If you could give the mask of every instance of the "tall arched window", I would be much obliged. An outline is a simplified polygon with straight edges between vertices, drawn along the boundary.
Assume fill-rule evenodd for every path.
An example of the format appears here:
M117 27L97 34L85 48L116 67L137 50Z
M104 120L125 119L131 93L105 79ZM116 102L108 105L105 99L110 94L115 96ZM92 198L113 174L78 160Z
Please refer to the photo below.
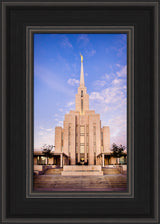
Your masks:
M83 99L81 99L81 114L83 114Z

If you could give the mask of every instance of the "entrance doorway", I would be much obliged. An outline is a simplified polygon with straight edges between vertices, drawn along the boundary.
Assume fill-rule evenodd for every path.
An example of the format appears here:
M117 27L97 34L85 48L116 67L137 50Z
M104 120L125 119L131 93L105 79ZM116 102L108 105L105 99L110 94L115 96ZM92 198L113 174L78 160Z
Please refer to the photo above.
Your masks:
M80 160L80 164L83 165L84 165L84 158L81 158Z

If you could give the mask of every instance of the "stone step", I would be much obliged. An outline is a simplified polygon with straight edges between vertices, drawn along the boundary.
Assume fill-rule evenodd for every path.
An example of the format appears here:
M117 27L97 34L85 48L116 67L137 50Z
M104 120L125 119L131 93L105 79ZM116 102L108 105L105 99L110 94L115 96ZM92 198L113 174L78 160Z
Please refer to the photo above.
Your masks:
M63 176L102 176L103 175L103 171L62 171L61 174Z
M100 165L64 165L63 170L64 171L101 171L102 169Z
M57 174L58 175L59 174L60 175L63 170L63 168L55 168L53 169L49 169L45 171L45 175L49 175L53 174L53 175Z
M115 174L120 174L120 171L116 168L109 168L105 169L107 168L102 168L104 175L112 175L110 174L115 175L113 174L117 175Z
M88 166L83 165L79 166L80 165L66 165L63 167L63 171L61 173L62 176L102 176L103 174L103 173L102 169L100 165L86 165Z
M73 189L84 190L91 191L89 190L95 191L93 190L100 191L106 191L110 190L117 191L121 190L124 191L127 189L127 176L125 175L112 175L92 176L70 176L54 175L50 174L52 175L43 175L35 176L34 179L34 188L37 189L44 191L47 189L52 190L63 190L67 189L69 191L73 191Z

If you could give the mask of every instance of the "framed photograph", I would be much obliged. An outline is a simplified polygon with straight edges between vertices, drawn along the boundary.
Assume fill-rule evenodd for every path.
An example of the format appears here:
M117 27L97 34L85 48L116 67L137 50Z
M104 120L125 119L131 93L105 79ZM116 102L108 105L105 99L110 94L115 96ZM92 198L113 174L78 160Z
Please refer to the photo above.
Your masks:
M159 223L158 199L159 185L158 170L159 166L158 141L159 125L158 109L159 105L158 96L158 66L159 62L158 53L159 3L155 1L146 1L140 2L132 1L126 2L118 1L111 2L107 1L101 2L90 2L86 1L70 2L41 1L33 2L22 1L18 2L9 1L1 3L2 21L2 52L1 56L2 74L2 154L1 158L2 168L1 172L2 189L1 193L2 201L1 223L150 223Z
M28 71L35 71L34 74L29 72L28 76L33 82L34 92L32 111L30 117L33 122L30 127L34 126L33 148L34 166L28 169L33 172L30 179L31 185L30 194L41 191L46 192L53 191L85 191L88 193L93 191L108 192L123 192L123 196L131 194L131 179L133 181L133 175L131 178L131 171L133 172L131 157L131 143L129 149L127 146L127 118L133 122L133 111L129 105L127 111L127 98L133 97L131 85L131 80L133 80L133 69L131 73L131 66L133 66L133 27L118 28L114 27L79 27L78 29L74 27L61 28L45 27L37 28L28 27L29 37L28 43L30 51L28 56L31 67ZM91 75L84 71L85 59L89 61L88 68L91 67ZM127 169L127 150L129 152L130 168ZM87 80L91 93L87 94L87 88L85 82ZM98 114L93 110L89 110L90 107L98 109ZM131 129L128 129L128 135L131 141ZM104 123L110 123L110 126L100 126ZM76 74L66 75L73 70ZM97 65L93 66L93 61L97 61ZM103 117L104 122L100 118L100 112ZM32 158L29 158L29 164L31 164ZM127 179L127 170L130 172ZM129 68L127 73L127 63ZM96 74L104 73L100 76ZM33 42L33 51L31 46ZM48 89L49 93L47 93L46 88ZM62 68L62 61L64 65ZM84 54L78 52L84 52Z

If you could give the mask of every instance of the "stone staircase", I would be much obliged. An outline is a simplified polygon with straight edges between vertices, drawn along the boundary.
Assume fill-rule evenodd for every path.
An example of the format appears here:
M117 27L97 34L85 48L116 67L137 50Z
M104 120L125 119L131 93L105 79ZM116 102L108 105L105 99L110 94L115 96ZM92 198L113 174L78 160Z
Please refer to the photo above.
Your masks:
M86 165L88 166L82 165L66 165L63 167L63 171L61 173L62 176L102 176L103 174L103 173L102 169L100 165Z
M111 168L105 167L101 168L100 166L64 166L64 168L51 168L45 171L45 175L60 175L62 174L64 176L84 176L105 175L116 175L121 174L119 170L116 168Z
M115 175L120 174L120 171L116 168L107 168L103 167L102 170L104 175Z
M114 167L105 167L101 168L101 166L69 166L65 166L62 168L49 168L49 169L45 171L44 175L40 175L34 176L34 190L49 191L84 191L126 191L127 189L127 175L125 175L121 174L118 168Z
M51 168L45 171L45 175L60 175L62 174L64 176L84 176L105 175L116 175L121 174L119 170L116 168L111 168L105 167L101 168L100 166L64 166L64 168Z
M52 175L40 175L35 177L34 178L34 190L49 191L77 191L126 191L127 189L127 176L125 175L113 175L93 176L68 176L56 175L58 176Z
M63 168L53 168L49 169L45 171L45 175L61 175L61 173L63 170Z

